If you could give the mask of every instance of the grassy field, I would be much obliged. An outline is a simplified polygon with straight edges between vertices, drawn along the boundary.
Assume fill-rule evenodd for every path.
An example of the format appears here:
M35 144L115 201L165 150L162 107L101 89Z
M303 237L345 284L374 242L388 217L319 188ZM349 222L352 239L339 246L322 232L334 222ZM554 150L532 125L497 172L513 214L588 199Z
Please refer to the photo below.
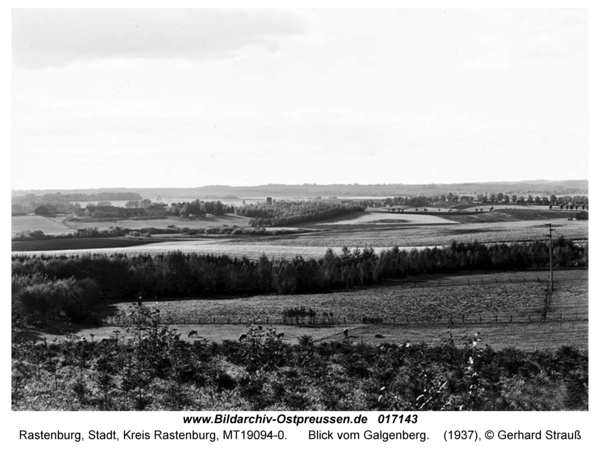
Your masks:
M346 216L337 220L311 223L310 225L315 227L324 226L340 225L385 224L412 225L454 224L456 221L432 215L405 214L371 211L373 212L358 213Z
M361 325L354 328L350 331L351 339L367 343L379 343L386 341L395 343L422 342L432 345L440 344L452 334L455 344L459 346L464 343L470 343L473 336L478 332L481 346L488 345L496 349L511 347L528 351L546 349L557 349L565 345L569 345L581 349L588 349L588 321L569 321L567 322L533 323L525 324L496 324L492 323L480 324L459 324L452 327L444 325L432 325L414 326L409 328L377 325ZM385 338L376 338L375 334L381 334Z
M384 322L398 322L407 323L447 321L450 314L459 317L465 315L467 320L478 322L481 314L482 321L493 321L497 313L503 321L512 313L515 321L539 317L543 306L545 285L535 282L513 284L454 286L438 287L434 286L414 287L409 285L385 286L323 294L278 296L259 296L248 298L161 301L158 306L169 322L211 322L213 317L224 323L228 317L232 321L247 321L252 318L271 318L270 322L282 320L282 312L288 307L302 307L311 308L317 312L317 320L321 321L323 315L332 313L335 322L360 323L363 317L381 318ZM117 306L118 311L126 311L127 305Z
M306 325L276 325L292 343L300 335L311 334L317 340L344 340L342 330L349 327L352 341L381 342L374 334L380 333L391 342L422 341L434 344L443 339L450 330L466 333L482 332L485 344L496 346L514 346L525 349L554 348L567 343L586 349L588 337L588 292L587 271L557 271L557 281L546 323L539 322L546 295L546 274L530 272L516 273L453 275L341 292L307 295L161 301L159 306L163 315L185 335L193 329L208 340L236 339L246 330L248 322L257 319L281 322L284 308L303 306L317 311L317 320L323 320L323 314L335 320L333 325L315 327ZM425 216L378 213L357 214L335 221L305 225L315 229L309 233L274 236L222 236L200 239L166 241L158 236L152 242L123 239L72 240L71 249L55 250L61 239L34 243L44 249L22 242L17 252L35 251L49 254L98 253L162 253L175 250L257 258L263 254L276 258L291 258L297 255L316 258L322 257L328 247L339 253L343 245L350 248L372 246L376 252L396 245L406 249L449 244L453 241L493 243L546 239L548 221L553 223L555 236L578 240L588 240L588 221L568 221L570 213L533 209L515 209L482 213L475 215L447 217L450 221L472 217L460 223L435 224L436 216ZM174 219L118 222L120 226L135 228L154 226L204 227L247 223L246 218L230 216L224 220L189 221ZM70 230L57 218L32 217L13 217L13 234L16 221L21 228L33 230ZM108 336L113 330L110 326L76 331L97 337ZM362 324L363 317L382 318L386 324ZM106 229L115 222L77 223ZM127 304L116 304L110 307L118 313L126 310ZM227 322L231 324L196 324L200 322Z
M453 216L447 216L441 215L441 217L451 218L460 223L489 223L543 220L547 222L563 221L566 219L574 217L576 213L563 211L553 211L537 209L522 209L517 208L513 209L502 209L491 211L487 211L482 213Z
M142 240L138 238L132 238L125 237L121 238L69 238L41 240L23 241L13 241L11 244L12 251L17 253L26 252L41 252L62 251L66 252L82 250L87 250L93 252L99 249L116 252L127 247L139 246Z
M57 234L68 233L81 228L85 228L94 227L100 230L107 230L111 227L117 226L124 228L137 229L153 227L158 228L166 228L171 225L181 228L200 228L228 226L236 225L240 227L247 227L250 219L235 215L226 215L218 217L208 217L195 220L182 219L177 217L173 217L157 219L132 219L116 220L112 219L104 220L92 219L88 220L84 220L67 215L61 215L51 218L33 215L29 216L12 216L12 235L29 230L40 230L47 234Z
M351 248L371 246L377 251L395 246L406 249L446 245L453 241L464 242L478 241L483 243L525 241L546 239L547 219L524 221L494 222L438 225L376 225L365 223L358 225L333 225L308 233L272 236L247 236L165 241L165 237L157 236L154 242L142 241L137 246L128 242L122 247L114 247L103 249L98 246L86 249L83 244L79 247L68 250L61 250L60 243L53 246L45 242L42 250L34 246L14 248L17 252L40 252L58 254L71 254L75 252L121 252L129 254L150 253L158 253L179 250L186 252L225 254L232 256L246 256L254 259L260 257L263 253L270 257L279 258L292 258L296 255L317 258L323 256L327 248L331 248L338 252L345 246ZM569 221L563 218L552 221L556 236L577 240L588 240L588 221ZM85 240L91 244L95 244L93 240Z
M63 218L59 217L53 218L32 215L32 216L11 216L12 226L12 235L29 230L31 231L40 230L46 234L59 234L71 232L73 231L72 227L63 223Z
M488 210L493 206L495 211L514 210L544 211L547 212L560 212L560 207L554 207L550 210L549 206L544 205L512 204L508 205L496 204L481 204L469 207L463 209L463 211L474 211L477 209L483 208L484 210Z
M302 246L339 248L346 245L351 248L368 246L379 247L391 247L395 245L402 247L414 247L447 245L453 241L466 242L478 241L483 243L500 242L523 241L546 239L547 227L547 220L534 220L476 224L458 224L404 227L382 226L370 226L364 225L360 227L339 226L313 233L290 236L280 236L271 238L267 241L254 238L253 241L265 246ZM571 239L588 239L588 221L569 221L565 219L558 219L552 222L556 235Z
M579 320L562 322L497 324L493 323L448 325L444 324L427 324L406 326L400 325L364 325L304 326L274 325L276 331L284 333L283 343L296 344L298 338L304 335L312 336L315 342L334 341L341 341L345 339L343 332L346 327L349 331L349 341L375 344L384 343L426 343L432 346L442 344L451 334L457 346L468 341L478 332L483 346L488 345L496 349L511 347L524 350L558 349L566 344L581 349L588 349L588 322ZM241 334L246 333L249 327L245 324L209 324L197 325L184 324L173 326L185 341L204 340L218 342L225 340L237 340ZM84 337L88 340L99 340L112 337L117 329L121 335L123 331L121 327L107 326L72 331L78 336ZM49 342L64 339L64 334L43 333L29 335L39 340L46 338ZM197 331L198 337L187 338L190 331ZM383 339L376 337L377 334L383 335Z
M197 219L184 219L177 217L172 217L153 219L139 218L141 219L126 219L117 221L113 220L73 220L67 221L67 224L75 228L82 227L95 227L102 231L112 226L118 226L124 228L136 229L153 227L158 228L165 228L172 226L182 228L186 227L191 228L204 228L211 227L232 226L247 227L249 224L249 218L229 214L221 216L209 216Z
M189 332L195 329L203 339L215 341L238 338L252 321L266 324L281 323L284 309L303 306L317 311L317 323L322 323L324 312L333 324L309 325L307 318L298 325L275 324L276 329L285 333L286 340L293 341L301 335L310 334L316 341L345 339L342 332L347 327L350 331L350 339L368 342L423 342L437 344L452 332L457 340L463 335L478 332L483 334L485 344L497 347L513 346L524 349L553 348L569 343L581 348L587 348L588 283L586 271L556 271L556 288L546 323L540 321L545 295L547 273L529 272L512 272L493 274L467 274L437 278L431 278L350 291L308 295L284 296L258 296L243 298L179 300L144 303L148 306L159 308L164 321L178 329L186 339ZM100 338L106 338L122 327L108 326L77 330L78 335ZM118 303L109 306L112 315L126 314L131 303ZM363 324L361 319L365 317L384 319L384 324ZM44 333L45 338L56 339L60 334ZM377 338L374 334L383 334L385 339Z
M133 241L116 247L92 247L67 249L59 240L39 241L29 244L13 243L13 254L22 254L66 255L83 254L111 254L115 253L131 255L148 254L158 254L177 251L220 255L225 254L232 257L245 257L256 260L264 254L271 258L291 259L297 255L301 255L306 258L320 258L325 254L326 248L319 246L301 246L261 244L257 242L248 242L243 239L235 239L224 238L220 239L188 240L177 241L155 242L150 243L146 241L142 244ZM341 252L341 247L334 247L334 251ZM373 248L378 252L385 248ZM94 244L95 240L90 245Z
M514 272L516 273L478 274L434 278L412 283L396 283L346 291L316 294L255 296L242 298L162 301L158 303L162 315L170 322L211 322L215 317L221 322L236 322L259 318L266 323L269 316L272 321L281 321L283 309L302 306L317 311L317 320L321 321L323 314L333 314L334 322L359 323L365 317L376 317L390 323L413 323L447 321L452 314L455 321L462 322L463 314L467 322L479 322L494 321L497 314L500 321L508 322L511 315L513 323L539 319L545 300L547 276L546 272ZM577 312L582 317L587 315L587 271L578 270L574 271L557 271L555 277L557 289L553 297L552 314L564 311L566 317ZM129 304L114 304L117 312L125 313Z
M516 272L496 274L467 274L352 291L300 296L260 296L243 298L160 301L158 306L164 319L180 332L185 340L197 340L186 336L191 331L197 331L199 337L210 341L235 340L246 331L249 323L253 320L266 326L280 321L284 308L299 306L315 309L319 314L333 312L334 321L332 325L288 324L275 324L277 331L285 333L285 341L295 343L299 336L310 335L317 341L331 341L344 340L343 330L348 328L350 340L371 343L390 342L394 343L423 342L432 345L439 344L451 334L457 345L477 331L481 334L483 344L497 348L514 347L527 350L538 349L555 349L567 344L583 349L588 348L588 290L587 271L556 271L556 287L547 321L541 323L540 316L545 297L545 273L527 272ZM78 335L97 340L107 338L117 330L124 334L123 327L107 326L71 330ZM386 324L362 324L362 316L385 318ZM37 338L59 339L65 332L38 334ZM130 303L112 305L113 313L126 312ZM214 317L217 322L230 320L230 324L210 324ZM453 317L452 323L446 319L451 313ZM148 306L156 306L155 302L148 302Z
M13 244L13 251L59 254L113 252L132 254L147 253L154 254L178 250L188 252L219 254L256 259L263 254L275 258L292 258L297 255L313 258L322 257L328 247L339 252L344 245L350 248L371 246L377 251L395 246L406 249L448 245L453 241L466 242L478 241L484 243L524 241L546 239L547 223L552 222L556 235L575 240L588 240L588 221L568 221L570 213L537 209L515 209L496 211L463 216L450 216L446 219L436 216L375 212L362 213L345 216L336 221L303 224L313 232L273 236L243 236L194 239L172 239L158 235L151 240L142 241L85 239L77 242L51 241L35 244ZM13 217L13 231L42 229L46 233L70 231L69 227L97 227L104 230L114 225L132 228L151 227L166 228L170 225L194 228L227 225L247 226L247 218L231 215L192 221L176 218L116 221L74 222L58 218L46 218L35 216Z

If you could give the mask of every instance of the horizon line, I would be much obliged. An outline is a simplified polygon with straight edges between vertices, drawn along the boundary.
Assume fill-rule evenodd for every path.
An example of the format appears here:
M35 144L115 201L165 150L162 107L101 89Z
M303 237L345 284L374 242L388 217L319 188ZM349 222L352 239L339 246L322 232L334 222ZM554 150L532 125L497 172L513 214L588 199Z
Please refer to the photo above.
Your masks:
M499 180L478 182L474 181L452 182L404 183L400 182L392 183L267 183L252 185L240 185L218 184L180 187L174 186L134 186L130 187L120 186L114 186L67 188L57 188L53 187L43 188L11 188L11 192L20 191L58 191L99 190L143 190L176 189L187 190L207 188L257 188L273 186L301 187L304 186L322 187L341 186L347 187L392 186L404 186L408 187L421 186L441 186L464 185L506 184L511 184L543 182L551 183L572 182L585 182L589 184L589 179L585 178L567 178L563 179L532 179L512 181L506 181Z

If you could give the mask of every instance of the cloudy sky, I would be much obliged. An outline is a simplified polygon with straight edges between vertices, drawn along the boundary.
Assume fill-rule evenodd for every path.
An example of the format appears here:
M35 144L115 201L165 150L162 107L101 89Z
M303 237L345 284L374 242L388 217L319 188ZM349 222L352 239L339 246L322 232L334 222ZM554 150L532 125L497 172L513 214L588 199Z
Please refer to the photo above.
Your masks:
M585 10L442 10L223 10L32 9L12 11L12 189L122 187L189 187L215 184L250 185L269 183L443 183L475 181L588 178L587 107L587 18Z

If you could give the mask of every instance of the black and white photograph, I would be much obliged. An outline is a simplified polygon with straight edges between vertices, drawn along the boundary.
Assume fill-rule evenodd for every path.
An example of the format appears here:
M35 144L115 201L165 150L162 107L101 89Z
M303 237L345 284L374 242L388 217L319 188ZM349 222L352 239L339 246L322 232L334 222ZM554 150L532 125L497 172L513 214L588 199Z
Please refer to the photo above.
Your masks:
M403 422L403 439L424 441L414 423L425 412L589 411L589 303L588 10L584 8L240 8L15 8L11 10L11 189L11 348L10 407L11 411L174 412L246 414L377 412L380 423ZM391 424L370 425L361 440L394 440ZM540 439L574 443L581 433L573 423ZM20 441L45 438L22 424ZM536 439L537 430L520 429L516 440ZM57 438L77 441L64 427ZM205 428L197 440L214 441ZM308 439L328 439L316 430Z

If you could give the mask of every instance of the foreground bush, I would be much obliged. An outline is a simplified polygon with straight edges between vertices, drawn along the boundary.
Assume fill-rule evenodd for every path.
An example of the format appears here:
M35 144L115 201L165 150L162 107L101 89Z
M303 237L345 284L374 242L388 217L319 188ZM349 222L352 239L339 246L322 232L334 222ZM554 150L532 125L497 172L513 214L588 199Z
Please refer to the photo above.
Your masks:
M252 326L239 340L214 343L198 340L194 343L184 342L175 331L158 325L158 312L136 306L129 312L130 327L127 340L120 333L108 340L85 341L72 337L60 343L12 343L12 409L18 410L369 410L588 410L588 354L566 346L554 352L526 352L513 349L497 350L482 346L477 337L468 339L457 345L451 339L439 346L382 344L377 346L347 341L317 344L308 336L300 337L297 344L283 343L281 335L271 328Z
M63 315L73 322L84 322L93 318L92 311L101 301L101 293L99 285L93 280L89 278L85 278L78 280L73 277L65 279L52 279L45 275L35 273L28 276L12 276L12 305L13 327L17 327L23 323L42 324L58 316Z

